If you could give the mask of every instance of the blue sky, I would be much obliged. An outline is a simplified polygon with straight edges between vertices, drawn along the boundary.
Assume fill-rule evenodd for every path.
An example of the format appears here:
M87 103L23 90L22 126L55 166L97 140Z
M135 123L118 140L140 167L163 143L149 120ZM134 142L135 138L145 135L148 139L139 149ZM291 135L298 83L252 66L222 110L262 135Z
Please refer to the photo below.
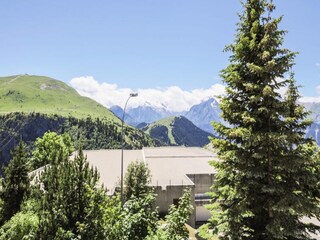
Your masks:
M47 0L2 0L0 11L1 36L0 41L0 75L4 76L24 73L49 76L69 83L71 79L84 76L92 76L99 83L117 84L117 88L141 89L164 88L177 86L186 91L209 88L214 84L221 83L219 79L219 71L227 65L229 53L222 53L224 46L232 42L238 18L237 13L242 9L239 0L198 0L102 0L98 1L70 0L51 1ZM320 96L316 89L320 82L320 0L292 0L288 1L274 0L277 8L274 16L285 15L280 28L288 30L284 45L294 51L299 51L294 69L298 83L304 87L301 91L304 96Z

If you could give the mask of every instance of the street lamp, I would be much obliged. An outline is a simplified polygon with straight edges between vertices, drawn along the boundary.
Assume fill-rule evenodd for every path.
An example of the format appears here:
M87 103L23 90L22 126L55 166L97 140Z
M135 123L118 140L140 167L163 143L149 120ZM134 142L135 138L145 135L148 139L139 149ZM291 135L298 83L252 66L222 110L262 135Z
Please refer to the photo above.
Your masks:
M131 97L137 97L138 95L138 93L130 93L130 94L125 104L123 111L122 119L121 132L121 196L120 194L121 200L121 205L122 207L124 203L123 192L123 152L124 148L123 144L124 134L123 129L125 114L126 107L128 102Z

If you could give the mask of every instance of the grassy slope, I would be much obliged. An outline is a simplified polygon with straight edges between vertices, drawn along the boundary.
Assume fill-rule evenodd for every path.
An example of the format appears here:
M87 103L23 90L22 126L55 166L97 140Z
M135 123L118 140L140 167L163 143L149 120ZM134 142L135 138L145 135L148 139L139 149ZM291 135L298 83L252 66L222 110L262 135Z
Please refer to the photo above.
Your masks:
M174 145L176 144L175 139L172 133L172 128L173 122L175 119L175 117L173 116L171 117L165 118L150 124L148 127L148 130L147 128L146 133L150 135L150 130L155 127L159 126L163 126L167 127L168 131L168 137L170 141L171 144Z
M62 82L48 77L28 75L15 75L17 76L0 77L0 114L5 114L11 112L38 112L48 114L58 114L64 116L68 116L70 115L77 118L84 118L89 115L93 118L100 117L98 118L120 123L121 121L111 112L100 104L89 98L80 96L73 88Z
M172 145L199 146L203 146L209 143L208 137L213 135L202 130L195 126L194 124L184 117L180 116L181 117L171 117L160 120L149 125L145 128L143 130L153 138L158 140L165 144Z

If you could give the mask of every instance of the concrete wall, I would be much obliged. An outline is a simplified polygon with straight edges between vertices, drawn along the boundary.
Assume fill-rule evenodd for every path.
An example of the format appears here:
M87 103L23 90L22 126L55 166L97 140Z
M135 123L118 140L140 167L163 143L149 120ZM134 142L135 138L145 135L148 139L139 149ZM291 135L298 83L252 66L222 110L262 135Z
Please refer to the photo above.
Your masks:
M187 186L179 185L175 185L167 186L164 190L161 186L155 187L155 192L157 195L155 204L158 208L160 216L163 217L168 213L169 206L173 204L183 195L184 189L188 187L192 189L191 194L191 202L194 208L192 215L190 217L188 224L194 228L196 221L204 221L208 220L210 216L210 211L206 210L202 203L208 204L208 199L204 200L195 200L195 194L204 194L210 191L210 187L212 186L214 179L214 174L189 174L187 175L190 179L196 185Z
M196 209L196 217L195 221L198 222L204 222L208 221L211 216L211 215L210 211L205 208L205 206L197 206Z
M190 179L195 185L195 194L204 194L210 191L210 187L211 187L214 181L214 174L189 174L187 175Z
M195 192L196 198L195 196L196 213L195 222L204 222L208 220L211 216L211 215L210 211L206 209L204 205L210 203L210 199L205 194L209 192L212 185L214 181L214 174L189 174L187 175L195 184ZM198 200L197 195L204 195L199 199Z
M173 204L183 195L184 189L189 188L191 188L191 202L194 208L193 212L190 217L188 224L193 227L195 227L196 213L195 199L194 198L195 194L194 190L194 186L183 186L179 185L181 186L167 186L165 190L160 187L156 187L155 189L155 193L157 194L155 205L158 207L159 213L161 217L165 216L168 212L169 207Z

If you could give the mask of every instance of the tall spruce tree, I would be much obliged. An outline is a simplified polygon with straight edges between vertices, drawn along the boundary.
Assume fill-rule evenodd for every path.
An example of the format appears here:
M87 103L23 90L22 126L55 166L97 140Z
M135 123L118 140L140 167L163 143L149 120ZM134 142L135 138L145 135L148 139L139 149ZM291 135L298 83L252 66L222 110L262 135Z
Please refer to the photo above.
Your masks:
M243 12L240 16L235 42L225 49L231 51L230 64L221 74L226 84L226 96L221 99L222 116L230 125L215 123L214 127L221 137L213 140L213 145L217 148L219 160L211 163L219 171L212 189L213 202L211 206L213 215L210 226L213 233L218 235L220 239L255 239L259 240L288 239L292 240L303 239L312 239L308 232L314 232L320 228L312 224L306 224L301 221L303 217L319 217L318 201L320 197L319 184L320 180L319 161L315 144L312 140L304 138L306 128L310 125L310 121L306 119L307 113L297 102L299 95L293 77L285 78L294 63L295 53L282 47L285 31L279 30L278 26L282 18L274 18L270 15L276 9L272 1L262 0L247 0L243 5ZM287 97L282 97L278 90L283 87L288 87Z
M0 206L0 226L6 221L8 220L16 213L20 210L20 206L22 202L24 197L28 194L30 185L30 181L28 175L29 170L28 163L28 158L27 153L26 146L24 142L20 141L19 143L12 152L12 159L4 170L5 176L1 182L0 193L0 199L2 203L2 206Z

